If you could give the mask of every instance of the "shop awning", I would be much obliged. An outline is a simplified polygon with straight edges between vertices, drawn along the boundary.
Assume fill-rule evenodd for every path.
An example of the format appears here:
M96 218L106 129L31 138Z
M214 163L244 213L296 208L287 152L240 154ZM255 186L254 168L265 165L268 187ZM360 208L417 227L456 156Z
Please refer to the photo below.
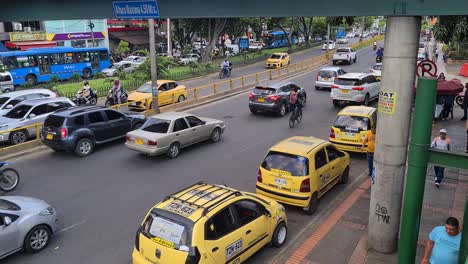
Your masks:
M130 44L138 46L145 45L149 45L149 37L148 30L130 30L126 31L117 31L109 32L109 38L112 39L116 39L123 40L130 43ZM156 43L161 42L165 42L166 40L165 38L156 34L155 35L155 41Z
M7 48L16 49L27 50L31 48L43 48L54 47L56 46L56 42L52 41L26 41L16 42L6 41L6 46Z

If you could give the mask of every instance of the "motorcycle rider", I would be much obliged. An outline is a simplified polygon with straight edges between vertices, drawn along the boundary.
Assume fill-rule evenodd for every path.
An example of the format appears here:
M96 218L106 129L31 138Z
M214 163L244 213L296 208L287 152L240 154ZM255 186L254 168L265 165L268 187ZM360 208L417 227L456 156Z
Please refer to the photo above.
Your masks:
M90 88L89 83L86 79L83 83L84 86L83 87L81 90L81 97L85 100L85 104L89 104L90 103L89 99L91 95L91 86Z
M224 72L225 71L230 75L232 68L232 63L226 58L221 64L221 66Z
M373 50L376 50L377 48L377 43L375 40L373 43Z
M302 106L299 100L302 96L303 95L299 93L299 87L295 87L293 91L290 94L289 102L290 104L290 111L292 112L294 111L296 107L300 110L302 109Z
M380 58L380 62L381 61L383 57L384 49L385 48L381 47L377 50L376 55L377 53L377 59Z
M122 87L121 87L119 79L117 79L114 81L114 85L112 90L115 100L116 103L117 101L117 104L121 104Z

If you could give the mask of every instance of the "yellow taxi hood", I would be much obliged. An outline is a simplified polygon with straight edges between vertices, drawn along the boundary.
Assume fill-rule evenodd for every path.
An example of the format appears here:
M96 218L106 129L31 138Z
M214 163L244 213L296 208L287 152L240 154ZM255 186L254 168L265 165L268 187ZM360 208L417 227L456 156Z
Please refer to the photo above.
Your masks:
M276 63L281 61L281 59L274 59L271 58L267 59L267 62L270 63Z
M150 93L146 93L134 92L129 95L128 100L136 101L148 99L152 98L152 94Z

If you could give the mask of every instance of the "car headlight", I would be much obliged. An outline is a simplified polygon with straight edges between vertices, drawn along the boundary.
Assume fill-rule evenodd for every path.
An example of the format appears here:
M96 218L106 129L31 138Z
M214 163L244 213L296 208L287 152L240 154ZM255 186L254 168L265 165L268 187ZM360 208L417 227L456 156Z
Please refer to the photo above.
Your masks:
M51 215L55 213L55 212L54 208L53 208L49 206L50 207L48 207L40 212L40 215L43 216Z
M283 205L279 204L278 206L278 210L283 212L287 212L285 210L285 207Z

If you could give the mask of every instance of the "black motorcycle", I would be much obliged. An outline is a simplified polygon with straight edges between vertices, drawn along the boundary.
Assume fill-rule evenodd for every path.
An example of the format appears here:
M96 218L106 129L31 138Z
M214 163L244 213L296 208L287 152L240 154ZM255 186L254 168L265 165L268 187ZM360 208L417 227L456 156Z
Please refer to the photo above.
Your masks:
M229 67L230 68L225 67L221 67L221 69L219 73L219 78L221 79L225 78L229 78L231 74L231 68Z
M86 105L84 104L96 105L98 100L98 99L97 95L93 89L90 89L90 95L85 98L82 93L82 90L79 90L76 95L72 100L76 105Z
M117 96L116 95L114 91L114 89L110 89L106 97L105 106L108 107L118 104ZM120 104L127 103L128 99L128 96L126 92L124 91L122 91L120 97Z

